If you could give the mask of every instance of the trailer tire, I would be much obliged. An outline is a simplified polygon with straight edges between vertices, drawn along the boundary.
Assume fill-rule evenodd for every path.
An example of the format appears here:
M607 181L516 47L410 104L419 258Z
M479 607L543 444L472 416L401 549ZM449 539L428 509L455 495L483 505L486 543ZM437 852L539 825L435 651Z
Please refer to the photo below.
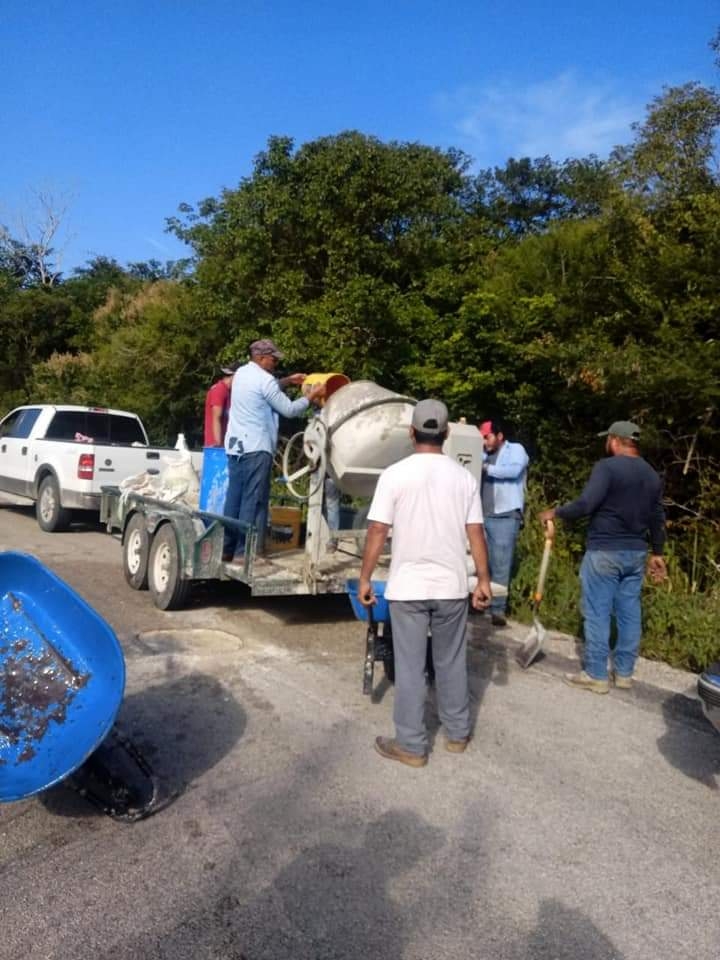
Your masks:
M148 570L151 539L142 513L134 513L129 520L125 531L123 543L123 570L126 581L135 590L148 590Z
M36 502L36 519L41 529L46 532L58 532L68 528L71 518L71 511L61 506L60 491L57 481L53 475L48 474L41 480L38 491L38 498Z
M148 584L155 606L163 610L175 610L184 606L189 592L191 581L183 579L180 552L176 534L171 523L165 523L157 531L153 539L149 554L148 575Z

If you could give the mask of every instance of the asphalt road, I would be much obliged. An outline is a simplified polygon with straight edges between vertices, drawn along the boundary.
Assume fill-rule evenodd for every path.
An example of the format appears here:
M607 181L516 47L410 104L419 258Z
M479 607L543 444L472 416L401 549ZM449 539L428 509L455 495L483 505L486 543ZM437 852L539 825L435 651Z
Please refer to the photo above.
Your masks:
M398 960L521 960L632 960L685 957L714 960L720 955L718 832L720 738L679 695L614 692L603 698L564 687L552 662L521 672L481 624L473 624L470 654L476 734L466 755L448 755L439 736L427 767L417 771L383 760L371 750L374 736L391 732L392 691L378 676L373 700L361 696L362 629L339 599L253 601L235 585L198 590L188 611L163 613L124 584L118 542L93 526L53 535L40 533L30 510L0 507L0 548L32 552L76 588L115 628L127 653L128 685L120 720L170 787L182 790L176 802L148 820L125 826L97 813L66 788L0 808L0 893L3 905L2 958L225 960Z

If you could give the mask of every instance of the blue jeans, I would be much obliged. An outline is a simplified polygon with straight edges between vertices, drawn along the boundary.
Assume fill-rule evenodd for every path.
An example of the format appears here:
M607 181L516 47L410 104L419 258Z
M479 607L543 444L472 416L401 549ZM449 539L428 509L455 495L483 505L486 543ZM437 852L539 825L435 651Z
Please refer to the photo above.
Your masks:
M268 517L272 457L270 453L262 451L235 456L228 456L228 485L223 515L256 527L258 553L263 550ZM223 552L227 554L241 554L245 547L245 535L225 528Z
M324 481L324 490L323 513L330 530L337 530L340 526L340 492L332 479L328 474ZM334 542L331 538L330 542Z
M580 570L585 643L584 668L588 675L595 679L605 680L608 676L609 645L611 618L616 617L617 640L613 655L615 673L628 677L632 675L639 650L642 629L640 600L646 560L646 551L640 550L613 551L589 550L584 555Z
M491 581L508 588L510 582L515 546L520 527L522 517L520 511L514 511L506 516L487 516L483 519L488 552L489 569ZM504 615L507 605L507 596L492 598L490 606L490 613Z

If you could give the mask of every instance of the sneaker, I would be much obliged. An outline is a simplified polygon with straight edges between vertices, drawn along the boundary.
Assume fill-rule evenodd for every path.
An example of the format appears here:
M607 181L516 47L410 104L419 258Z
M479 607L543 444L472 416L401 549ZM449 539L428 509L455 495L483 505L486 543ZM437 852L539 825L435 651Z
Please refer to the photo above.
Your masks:
M464 753L470 741L470 736L466 737L458 740L448 739L447 738L445 746L447 751L453 753Z
M424 767L427 763L427 755L415 753L407 751L400 747L394 739L382 737L377 737L375 741L375 749L384 758L398 761L412 767Z
M563 680L567 685L586 690L599 694L607 694L609 691L609 680L593 679L584 670L577 674L564 674Z
M502 627L506 626L507 622L506 618L503 614L492 613L491 616L491 622L493 626Z
M633 675L621 675L613 672L613 682L615 687L619 689L630 689L633 684Z

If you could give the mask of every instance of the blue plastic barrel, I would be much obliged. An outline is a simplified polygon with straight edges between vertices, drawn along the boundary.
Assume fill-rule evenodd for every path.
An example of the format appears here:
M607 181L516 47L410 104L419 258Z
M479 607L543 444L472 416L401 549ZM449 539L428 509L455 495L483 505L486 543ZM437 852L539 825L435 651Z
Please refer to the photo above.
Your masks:
M203 456L199 502L200 510L223 515L224 507L228 483L228 474L227 457L224 447L204 447Z

